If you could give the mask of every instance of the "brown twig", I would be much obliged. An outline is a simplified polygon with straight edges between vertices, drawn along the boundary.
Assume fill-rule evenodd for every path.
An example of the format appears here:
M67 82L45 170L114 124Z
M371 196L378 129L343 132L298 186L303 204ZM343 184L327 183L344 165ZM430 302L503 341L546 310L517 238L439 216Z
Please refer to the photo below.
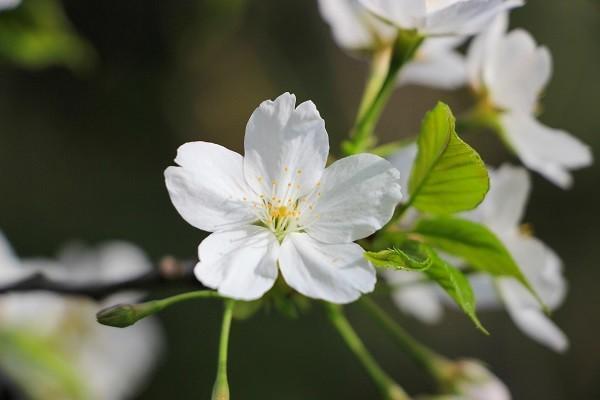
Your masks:
M14 283L4 286L0 286L0 295L10 293L37 291L47 291L64 295L88 297L96 300L100 300L113 294L128 290L146 290L185 288L201 289L204 287L194 278L193 271L196 261L188 260L183 261L170 257L165 257L158 263L156 268L149 272L133 278L116 282L104 282L68 283L50 279L41 272L37 272Z

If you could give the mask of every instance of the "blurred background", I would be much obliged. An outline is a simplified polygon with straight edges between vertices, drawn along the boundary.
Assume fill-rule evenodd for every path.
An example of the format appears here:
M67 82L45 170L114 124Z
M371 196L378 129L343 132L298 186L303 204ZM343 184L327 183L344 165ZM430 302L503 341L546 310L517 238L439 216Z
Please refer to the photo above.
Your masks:
M52 256L67 240L80 239L92 244L109 239L124 239L137 244L155 260L166 254L192 259L203 234L183 221L170 203L162 175L181 143L196 140L212 141L241 152L246 121L258 103L290 90L301 100L313 99L325 120L334 150L348 131L361 94L368 63L349 56L336 46L325 22L321 19L315 1L270 0L102 1L97 2L25 0L26 9L0 13L0 226L20 256ZM417 337L447 356L481 358L510 387L515 399L600 399L599 283L600 235L600 167L575 172L575 188L564 192L537 175L526 217L540 237L563 257L570 288L566 303L553 316L571 339L571 350L558 356L522 335L504 312L482 313L481 318L492 335L485 338L461 314L449 312L440 325L426 326L394 311L396 318ZM327 321L317 305L300 319L289 319L272 312L233 325L230 358L230 382L235 399L377 399L376 389ZM526 28L553 52L555 72L544 99L542 122L571 132L600 151L600 78L600 3L590 0L534 0L512 14L511 26ZM139 399L177 399L208 398L214 378L221 309L219 302L201 301L184 303L159 315L166 334L167 349ZM441 98L459 112L472 102L468 91L446 92L406 86L395 93L378 130L385 141L410 136L417 130L423 114ZM348 315L384 367L412 393L429 391L431 383L358 308L350 306ZM511 158L493 135L466 136L491 165ZM381 303L393 311L392 303L381 297ZM23 32L32 23L37 32Z

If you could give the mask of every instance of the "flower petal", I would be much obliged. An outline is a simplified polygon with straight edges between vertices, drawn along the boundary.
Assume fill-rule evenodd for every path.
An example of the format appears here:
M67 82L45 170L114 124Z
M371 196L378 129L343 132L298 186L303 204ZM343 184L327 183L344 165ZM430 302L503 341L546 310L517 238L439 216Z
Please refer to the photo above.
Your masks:
M537 307L531 307L528 301L523 302L523 293L529 294L523 286L512 278L500 278L498 282L499 291L507 307L508 312L515 323L522 331L533 339L558 352L564 352L568 347L568 340L565 334Z
M551 77L552 69L552 58L547 48L542 46L538 47L530 34L523 30L517 29L500 38L495 44L493 48L488 48L483 73L485 84L493 103L500 108L526 113L532 113L536 108L538 99L543 89Z
M279 244L273 234L266 229L258 226L247 226L227 231L213 233L203 240L199 247L199 257L200 261L196 266L194 272L198 280L208 287L216 289L224 296L242 300L254 300L259 298L272 287L278 275L276 263L279 251Z
M482 91L482 87L485 86L483 82L483 77L485 66L489 58L488 54L497 48L497 44L502 38L508 28L509 21L508 18L508 13L504 12L498 15L489 26L489 27L474 38L469 47L467 53L467 70L471 86L477 91Z
M516 230L521 222L524 214L531 188L530 176L525 169L507 164L503 164L499 169L488 169L490 180L490 189L484 200L476 210L464 214L465 218L485 224L493 230L496 234L500 235L512 232Z
M358 245L353 243L343 244L324 244L303 233L292 233L287 235L282 244L279 261L281 272L287 284L299 292L309 297L342 304L351 302L359 298L361 294L371 292L374 288L376 281L375 269L363 258L364 250Z
M351 242L371 235L388 222L394 211L395 207L402 197L399 182L399 172L386 160L378 156L370 154L360 154L338 160L326 169L319 188L303 202L300 220L300 224L305 227L306 232L316 239L326 243L338 243Z
M313 102L307 101L295 108L295 96L286 92L273 101L265 101L254 111L246 127L244 169L246 180L251 187L258 193L268 197L275 197L281 199L297 198L310 192L320 179L324 169L329 149L328 137L323 120Z
M403 147L395 153L389 158L390 163L400 172L400 181L399 181L401 188L408 188L408 181L411 174L413 165L415 161L417 155L418 149L416 142L413 142Z
M436 88L447 89L455 89L464 85L467 81L466 66L464 57L453 49L460 43L452 38L432 38L426 40L422 46L418 51L417 56L414 60L406 65L401 71L399 79L399 84L413 84Z
M0 285L8 285L26 277L30 272L23 268L20 263L10 244L2 232L0 230Z
M397 30L372 16L357 0L319 0L319 9L323 18L326 20L331 27L334 38L340 47L352 50L366 50L374 48L380 41L386 42L393 39Z
M593 158L589 147L565 131L550 128L543 125L534 118L526 114L512 112L501 115L501 120L506 138L512 146L519 157L527 167L538 172L555 184L564 189L569 188L572 184L572 178L569 172L570 169L577 169L591 165Z
M495 16L504 11L525 4L520 0L464 0L462 1L456 1L446 7L434 9L432 13L428 13L423 31L430 35L467 35L477 33L483 29Z
M503 239L512 255L535 290L549 309L553 310L563 303L566 294L567 288L567 283L563 275L562 269L562 261L554 251L537 238L521 235L508 239ZM526 292L531 304L536 304L537 302L530 293Z
M413 29L421 27L425 16L425 2L422 0L359 0L362 5L370 12L379 18L399 28L406 29Z
M215 144L204 142L194 142L184 144L179 148L175 161L181 167L170 167L166 169L165 174L166 185L172 202L179 213L188 223L202 230L211 232L251 223L257 218L250 204L256 200L255 195L245 182L243 172L243 160L241 155Z
M423 322L430 324L436 323L440 321L443 315L443 307L440 294L434 284L428 281L418 282L425 279L422 273L407 271L395 271L388 270L384 271L385 278L394 290L392 294L392 298L397 307L405 313L413 316Z

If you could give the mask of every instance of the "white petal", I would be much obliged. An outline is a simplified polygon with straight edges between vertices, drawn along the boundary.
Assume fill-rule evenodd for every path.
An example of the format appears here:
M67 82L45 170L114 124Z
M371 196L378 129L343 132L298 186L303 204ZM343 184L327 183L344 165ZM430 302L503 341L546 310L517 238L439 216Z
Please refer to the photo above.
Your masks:
M520 235L507 240L503 238L505 243L526 277L547 307L553 310L557 308L563 302L566 295L567 288L567 284L562 272L562 262L555 252L542 242L536 238ZM535 305L535 300L528 292L524 292L521 297L528 297L528 300L522 300Z
M318 4L322 16L330 25L335 39L340 47L352 50L364 50L373 49L380 42L386 42L392 40L396 34L396 30L374 17L360 4L358 0L319 0Z
M416 142L413 142L403 147L391 156L389 160L394 167L400 172L400 187L407 191L408 185L408 181L410 177L415 160L417 155L418 149Z
M21 0L0 0L0 10L8 10L13 9L20 5L21 4Z
M307 233L316 239L328 243L338 243L351 242L371 235L388 222L392 215L395 207L402 197L399 182L399 173L386 159L370 154L360 154L338 160L326 169L319 187L316 192L303 202L300 220L300 224L304 226Z
M508 28L508 13L502 12L496 17L486 30L482 31L471 43L468 49L467 56L467 68L470 84L478 92L482 90L483 82L483 77L485 66L489 59L489 53L494 51Z
M420 28L423 24L425 13L425 2L422 0L359 0L364 7L379 18L402 29L411 29Z
M440 321L443 315L443 307L442 302L436 287L431 282L418 282L425 279L424 275L420 273L407 271L384 271L384 276L393 289L392 298L397 307L405 313L413 316L423 322L430 324L436 323Z
M459 53L455 51L444 51L432 54L424 52L420 52L416 59L405 66L401 71L399 79L399 84L413 84L450 90L458 88L464 85L467 81L465 62L463 56ZM442 39L429 39L433 41Z
M534 118L528 115L520 113L506 113L501 116L501 120L506 138L512 146L519 157L527 167L538 172L555 184L565 189L572 185L572 178L568 170L581 168L591 165L593 159L590 147L580 141L565 131L550 128L543 125Z
M247 226L228 231L213 233L203 240L199 247L199 257L200 261L195 268L194 272L198 280L208 287L216 289L224 296L242 300L254 300L259 298L272 287L277 277L277 269L276 262L279 251L279 245L274 235L266 229L258 226Z
M182 145L179 149L175 161L181 167L170 167L165 170L165 177L166 183L172 203L183 218L192 225L202 230L211 232L251 223L257 219L250 205L255 200L255 196L244 180L243 167L243 160L240 155L221 146L205 142L195 142Z
M535 110L539 96L550 78L552 71L552 60L548 49L544 47L537 47L535 42L531 35L525 31L518 29L499 39L493 48L489 48L483 73L486 87L494 104L501 108L526 113L531 113Z
M424 31L431 35L465 35L477 33L483 29L494 17L508 9L520 6L524 4L521 0L462 0L454 3L444 8L439 9L435 9L427 15Z
M94 315L98 308L93 303L86 307L81 303L77 303L77 315L71 315L85 330L86 334L69 338L69 351L73 353L74 363L86 380L86 385L93 394L94 399L125 399L134 397L137 391L143 387L160 356L162 348L162 333L158 324L154 318L147 318L126 329L116 329L100 325L96 322ZM70 303L71 309L75 306Z
M469 281L473 290L476 300L476 305L478 310L494 310L500 308L502 304L498 296L497 289L495 285L494 280L489 274L477 273L469 276Z
M371 292L374 288L376 281L375 269L363 258L363 249L358 245L353 243L343 244L324 244L303 233L290 233L284 240L281 246L279 262L281 272L287 284L299 292L309 297L342 304L351 302L359 298L361 294Z
M473 212L465 213L465 217L486 225L499 235L512 232L516 230L521 222L524 214L531 188L531 182L530 177L526 170L522 168L505 164L496 170L489 168L488 170L490 178L490 189L484 200L478 208Z
M10 244L2 232L0 230L0 285L8 285L26 277L30 272L22 268L19 261Z
M68 282L89 282L93 281L107 283L121 281L137 277L152 270L152 264L144 252L138 247L123 241L112 241L104 243L96 248L89 247L77 242L69 243L59 253L58 259L63 268L58 273L64 274L56 279Z
M507 307L508 312L515 323L522 331L533 339L541 343L558 352L564 352L568 347L568 340L565 335L539 308L530 306L529 301L524 301L523 293L526 289L513 279L503 278L498 280L498 287Z
M313 102L307 101L295 108L295 96L286 92L273 101L265 101L254 111L246 127L244 169L246 180L255 191L267 197L275 197L281 199L295 199L310 192L321 178L329 150L328 136L323 121Z

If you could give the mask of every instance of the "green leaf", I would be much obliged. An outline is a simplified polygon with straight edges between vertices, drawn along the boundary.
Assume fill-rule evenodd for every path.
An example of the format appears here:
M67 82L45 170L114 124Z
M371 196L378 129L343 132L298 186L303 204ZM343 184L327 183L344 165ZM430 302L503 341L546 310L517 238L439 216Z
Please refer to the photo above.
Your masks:
M461 271L451 266L443 260L431 249L429 249L430 256L432 261L431 267L424 271L425 275L430 279L436 282L448 294L473 322L477 328L486 334L490 333L483 327L476 314L476 301L470 284L467 278L463 275Z
M31 398L45 398L49 396L53 398L78 399L85 399L89 398L88 390L85 386L80 373L59 349L56 343L40 337L22 332L12 331L0 331L0 363L2 367L19 385ZM36 382L35 386L32 382Z
M30 69L37 69L55 65L63 65L77 72L85 72L90 68L95 60L96 54L90 44L76 33L65 13L61 2L57 0L25 0L16 8L0 12L0 58Z
M248 319L253 316L262 308L263 304L263 299L252 301L236 301L233 311L233 318L237 320L244 320Z
M421 211L437 214L449 214L473 209L483 200L489 188L489 179L485 165L476 151L459 138L455 130L455 119L449 107L440 101L434 109L426 114L417 142L418 146L418 152L409 181L410 204Z
M402 270L423 271L429 268L432 263L432 259L430 255L430 251L421 243L408 240L403 242L401 246L396 248L383 250L376 252L365 252L365 258L377 267L381 267Z
M421 219L414 229L414 233L420 234L425 242L448 253L459 257L465 260L475 269L497 276L507 276L515 278L531 291L534 296L543 304L505 246L496 236L493 232L483 225L470 221L454 217L436 217L438 218Z

